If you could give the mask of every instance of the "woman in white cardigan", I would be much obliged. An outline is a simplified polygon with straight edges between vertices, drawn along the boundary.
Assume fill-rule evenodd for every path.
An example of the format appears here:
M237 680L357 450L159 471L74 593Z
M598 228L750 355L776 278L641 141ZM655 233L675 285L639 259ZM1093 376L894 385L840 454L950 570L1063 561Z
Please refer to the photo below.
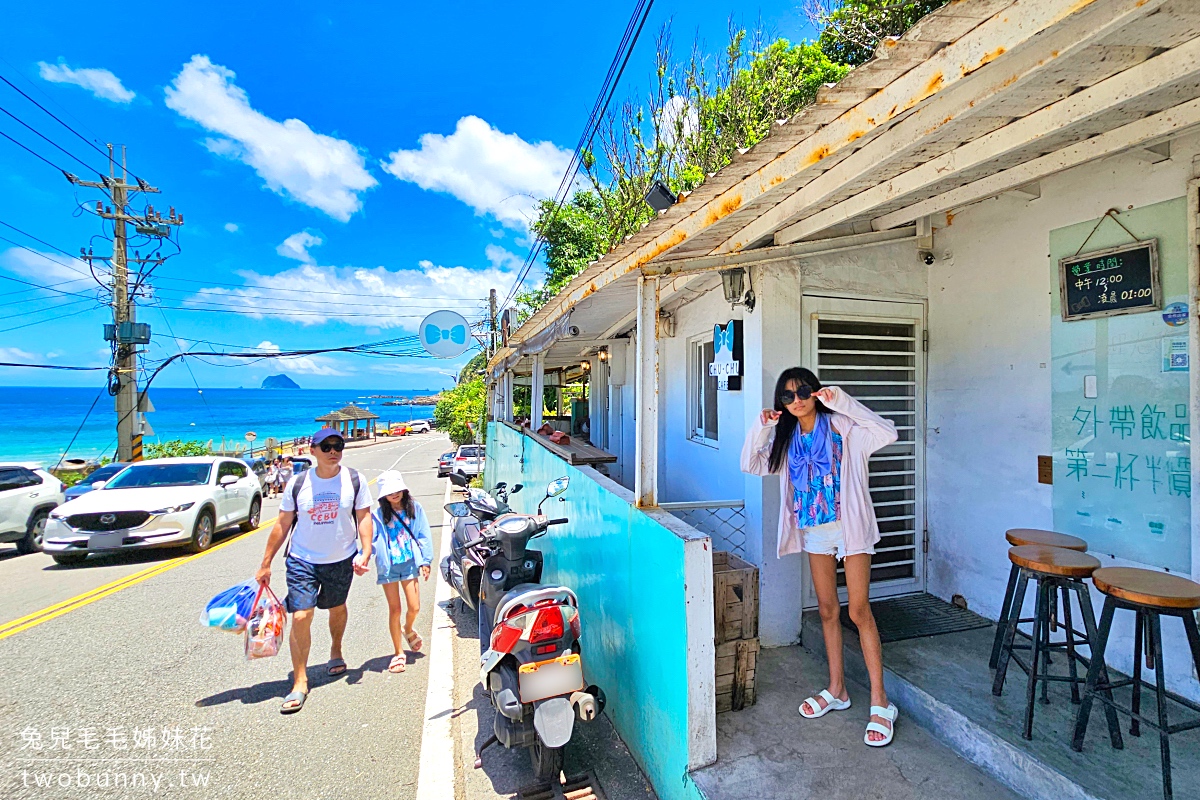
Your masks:
M764 409L748 434L741 456L742 471L761 476L780 474L782 485L777 557L807 551L813 585L817 596L829 666L829 687L804 701L799 710L803 717L814 720L832 711L848 710L851 704L845 685L836 560L843 559L851 620L856 624L871 684L871 715L863 741L871 747L885 746L892 741L897 710L888 700L884 686L881 643L869 602L870 562L880 535L869 491L868 461L872 453L896 441L896 427L835 386L822 387L814 373L798 366L784 371L777 382L773 409Z

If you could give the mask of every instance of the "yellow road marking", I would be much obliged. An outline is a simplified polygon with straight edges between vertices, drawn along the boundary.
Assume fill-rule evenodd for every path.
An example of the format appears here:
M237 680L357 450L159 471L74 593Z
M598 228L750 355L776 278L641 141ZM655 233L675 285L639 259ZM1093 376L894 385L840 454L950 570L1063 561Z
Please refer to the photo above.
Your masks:
M211 547L201 552L152 566L146 569L88 591L7 623L0 625L0 641L108 596L219 550L254 534L272 527L279 517L277 517L261 524L253 531L243 533ZM370 486L376 483L377 479L370 479L366 485Z

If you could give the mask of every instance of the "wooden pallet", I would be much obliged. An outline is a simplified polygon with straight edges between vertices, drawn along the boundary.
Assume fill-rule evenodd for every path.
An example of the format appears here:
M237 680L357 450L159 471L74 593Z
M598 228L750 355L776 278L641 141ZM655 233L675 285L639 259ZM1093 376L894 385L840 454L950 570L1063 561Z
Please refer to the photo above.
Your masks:
M759 649L759 640L755 638L732 641L718 645L716 649L716 713L740 710L747 706L754 705L756 701L755 676L756 662Z
M716 550L713 554L713 573L715 625L714 629L716 645L742 639L758 639L759 599L759 583L758 568L731 553Z

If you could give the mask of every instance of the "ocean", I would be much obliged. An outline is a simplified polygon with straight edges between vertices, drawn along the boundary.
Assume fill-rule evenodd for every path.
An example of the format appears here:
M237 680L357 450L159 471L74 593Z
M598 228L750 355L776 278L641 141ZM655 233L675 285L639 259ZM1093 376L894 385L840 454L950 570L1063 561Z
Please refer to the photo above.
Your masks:
M156 435L145 437L145 443L177 439L198 440L219 447L223 436L227 444L246 444L245 435L249 430L257 433L256 448L261 448L268 436L283 440L312 433L319 427L314 418L352 403L369 409L381 417L377 424L432 418L433 406L383 406L390 398L369 398L373 394L407 397L436 394L436 390L217 389L151 388L148 395L156 411L145 416ZM0 387L0 460L32 461L53 467L78 431L67 457L90 458L115 454L117 417L113 398L92 388L65 387Z

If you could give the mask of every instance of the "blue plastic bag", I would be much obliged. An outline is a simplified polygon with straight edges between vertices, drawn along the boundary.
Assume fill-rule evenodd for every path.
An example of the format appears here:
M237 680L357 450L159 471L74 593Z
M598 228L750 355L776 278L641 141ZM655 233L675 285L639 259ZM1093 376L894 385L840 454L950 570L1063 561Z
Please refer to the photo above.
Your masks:
M228 632L242 633L251 614L259 586L254 580L250 580L223 591L212 598L200 615L200 623L204 626Z

